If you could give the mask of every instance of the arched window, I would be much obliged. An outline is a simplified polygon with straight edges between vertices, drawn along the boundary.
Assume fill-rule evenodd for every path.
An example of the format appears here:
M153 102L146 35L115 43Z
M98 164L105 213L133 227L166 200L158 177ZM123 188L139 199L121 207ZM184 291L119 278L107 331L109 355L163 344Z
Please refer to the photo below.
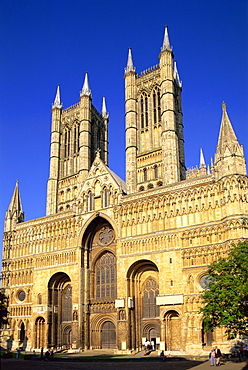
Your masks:
M40 294L38 294L38 304L41 305L42 303L42 295Z
M107 298L111 299L116 297L116 260L115 256L111 253L107 252L97 261L96 266L95 272L96 276L96 298L99 299L103 298Z
M71 134L70 130L66 130L65 132L64 141L64 158L69 157L70 153L70 144Z
M105 188L103 190L103 200L102 204L103 202L103 207L108 207L109 203L109 197L108 190L109 189Z
M93 210L93 195L91 191L88 195L88 210L91 211Z
M145 168L143 169L144 181L147 181L147 169Z
M74 154L78 153L79 151L79 124L76 124L74 127Z
M146 93L143 93L141 96L140 103L141 121L141 130L145 129L143 128L148 128L148 97Z
M156 164L154 167L154 178L157 179L158 177L158 167Z
M62 321L72 321L72 289L71 285L67 285L63 291L62 296Z
M155 280L151 278L149 278L146 282L144 287L143 304L143 318L151 318L158 317L159 315L159 306L156 305L156 297L158 296L159 292L157 284Z
M161 115L160 98L160 92L158 88L155 88L153 92L153 119L155 125L161 121Z

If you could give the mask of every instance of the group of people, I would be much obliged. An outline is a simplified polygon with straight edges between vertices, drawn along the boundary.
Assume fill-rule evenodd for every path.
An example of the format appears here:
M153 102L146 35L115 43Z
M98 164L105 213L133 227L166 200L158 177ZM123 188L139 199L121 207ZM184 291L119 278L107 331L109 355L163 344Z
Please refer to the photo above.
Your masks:
M155 349L155 344L153 340L149 341L150 340L147 340L144 342L145 352L152 351L156 350Z
M220 349L216 346L213 348L212 349L209 354L210 364L212 366L219 366L220 364L220 360L222 356Z

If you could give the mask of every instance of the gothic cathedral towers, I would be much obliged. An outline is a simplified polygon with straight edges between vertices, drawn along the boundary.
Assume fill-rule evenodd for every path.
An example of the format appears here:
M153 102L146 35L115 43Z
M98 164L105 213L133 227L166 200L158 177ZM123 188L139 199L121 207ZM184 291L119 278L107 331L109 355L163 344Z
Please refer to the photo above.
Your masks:
M54 103L52 107L52 123L51 138L50 161L50 174L48 182L47 199L47 215L51 215L71 208L74 201L81 186L88 174L97 152L98 152L101 159L107 166L108 162L108 114L106 110L106 103L103 96L102 113L98 112L92 103L92 96L88 81L88 75L86 72L84 83L80 95L80 101L66 109L62 109L60 97L60 88L58 87ZM73 189L68 192L68 188Z
M125 72L125 96L126 118L126 173L127 193L131 193L144 190L151 189L155 187L174 183L185 179L185 169L184 146L182 118L181 97L182 85L177 70L176 63L173 59L173 55L169 40L167 26L165 29L164 39L159 58L159 64L144 71L138 76L135 70L132 59L131 49L129 49L128 60Z

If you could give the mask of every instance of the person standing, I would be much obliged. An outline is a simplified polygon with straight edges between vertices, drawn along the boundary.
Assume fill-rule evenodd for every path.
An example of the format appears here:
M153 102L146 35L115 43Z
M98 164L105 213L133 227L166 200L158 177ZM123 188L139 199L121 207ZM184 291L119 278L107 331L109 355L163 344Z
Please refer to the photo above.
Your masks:
M210 365L212 366L216 366L215 350L215 348L212 348L212 349L209 354Z
M222 356L220 349L216 346L215 347L215 354L216 362L216 366L220 366L220 360Z

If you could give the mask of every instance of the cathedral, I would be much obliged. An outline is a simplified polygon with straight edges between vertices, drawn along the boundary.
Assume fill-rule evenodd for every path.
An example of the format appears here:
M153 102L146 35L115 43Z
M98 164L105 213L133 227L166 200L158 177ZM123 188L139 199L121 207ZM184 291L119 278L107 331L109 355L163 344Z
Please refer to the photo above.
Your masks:
M46 216L25 222L19 189L17 181L5 219L2 270L3 289L8 298L9 324L1 333L8 348L22 347L28 350L47 348L81 351L110 348L119 353L135 353L142 349L146 340L154 341L155 349L185 353L200 353L214 344L227 349L229 344L222 327L205 333L203 320L199 310L201 306L201 295L208 283L207 269L210 263L227 255L231 245L248 239L248 209L246 164L243 149L237 138L224 103L222 107L222 116L216 150L210 167L206 166L202 150L200 154L200 162L194 169L186 170L185 163L181 96L182 86L166 28L157 64L138 74L134 65L131 48L129 49L125 71L125 96L126 182L118 176L108 167L108 114L104 97L101 113L94 107L87 73L77 103L64 109L61 102L59 85L52 108L50 163L50 172L47 187Z

